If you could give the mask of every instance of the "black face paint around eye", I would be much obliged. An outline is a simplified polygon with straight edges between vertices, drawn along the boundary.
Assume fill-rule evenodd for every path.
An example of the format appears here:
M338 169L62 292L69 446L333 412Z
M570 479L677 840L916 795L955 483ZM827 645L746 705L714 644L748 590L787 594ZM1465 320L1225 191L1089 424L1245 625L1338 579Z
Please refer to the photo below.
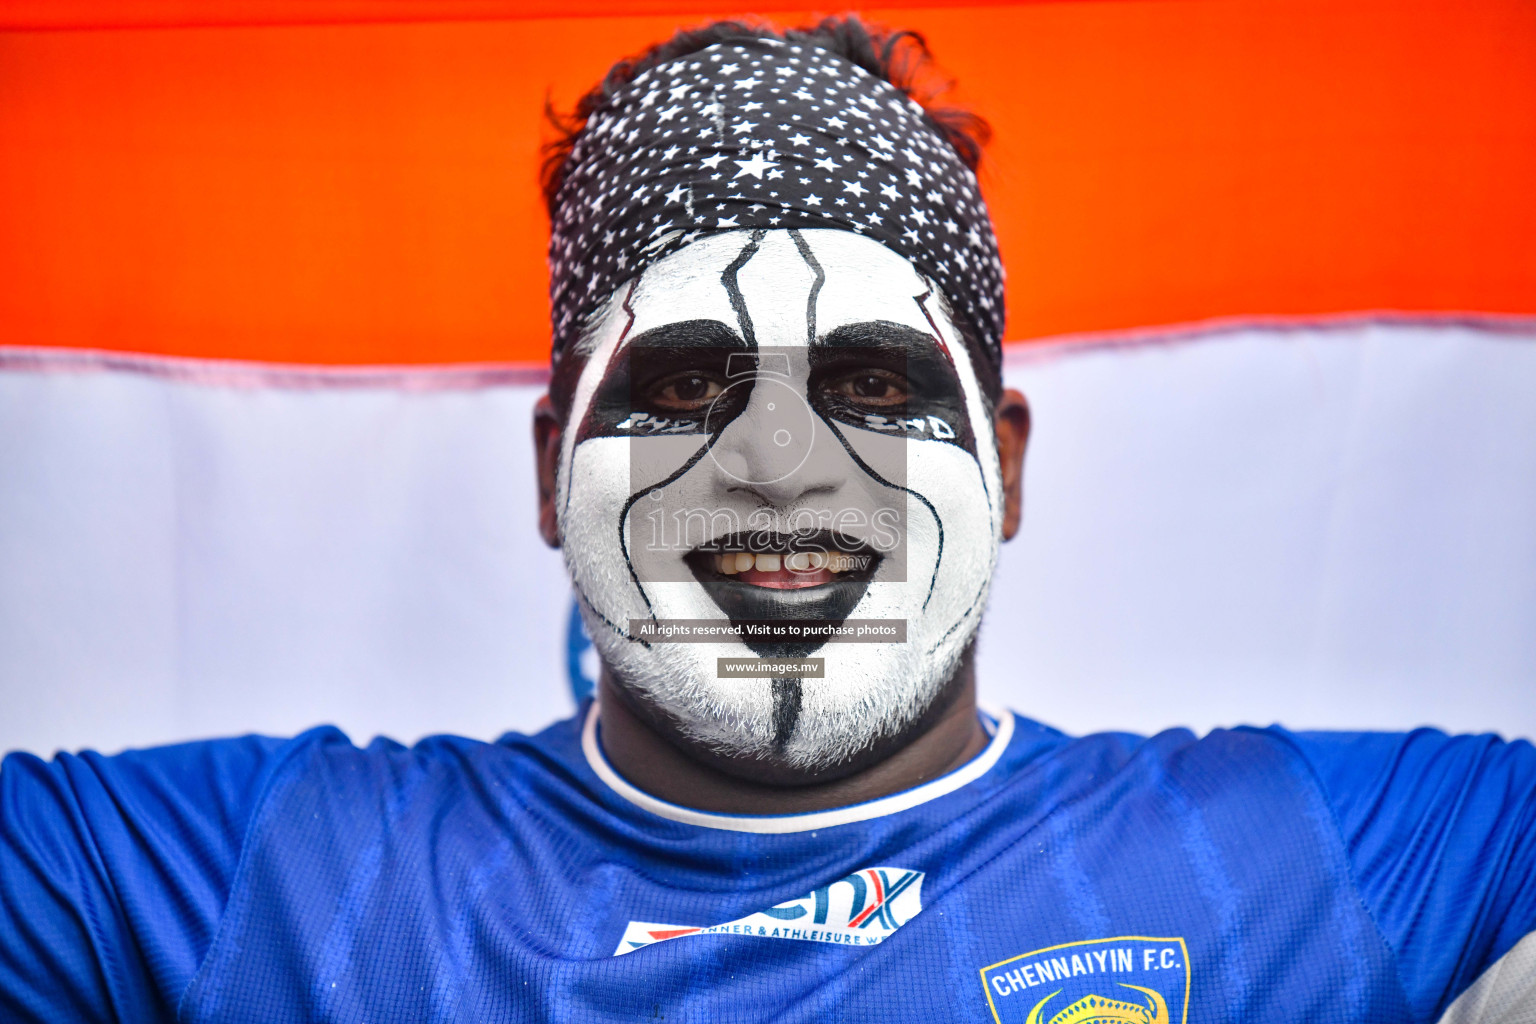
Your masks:
M820 414L854 427L883 432L913 440L934 440L954 444L976 457L976 444L961 382L952 361L936 345L935 338L908 326L886 321L844 325L832 331L809 350L812 369L810 399ZM899 379L903 399L887 408L830 385L847 381L865 370Z
M750 354L753 347L720 321L702 319L682 321L656 327L633 338L614 356L599 384L578 431L577 443L601 436L647 436L659 433L702 433L711 404L721 407L711 426L715 431L724 427L726 408L744 404L747 396L738 390L724 403L706 403L693 410L681 394L670 404L660 392L672 379L682 383L690 373L705 382L731 383L732 360Z

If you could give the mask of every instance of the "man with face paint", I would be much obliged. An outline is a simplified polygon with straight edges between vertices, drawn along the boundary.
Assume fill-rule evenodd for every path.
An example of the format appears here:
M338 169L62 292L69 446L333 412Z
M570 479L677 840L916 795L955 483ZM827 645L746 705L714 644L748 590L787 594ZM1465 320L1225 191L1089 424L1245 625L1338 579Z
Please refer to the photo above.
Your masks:
M563 424L549 404L540 409L541 454L553 485L544 498L589 627L604 658L600 726L623 775L682 802L731 810L828 806L913 785L969 760L986 742L975 712L969 656L1000 540L1017 519L1019 465L1028 418L1014 392L996 403L980 378L995 366L975 363L930 280L909 262L867 236L844 230L780 228L703 236L646 268L591 323L585 364ZM817 676L747 679L720 674L719 658L815 659ZM736 623L743 635L711 643L667 642L652 631L660 621L714 619ZM891 643L828 642L852 620L881 620ZM775 630L767 640L745 631L748 622Z
M619 774L650 794L713 810L798 810L837 806L907 788L969 762L989 740L976 713L970 654L1000 542L1016 530L1028 412L1020 395L999 388L1002 269L972 169L980 149L971 136L937 122L898 87L809 41L740 31L731 43L688 36L660 49L590 99L583 130L556 152L550 175L556 387L537 415L545 539L563 546L581 610L605 665L594 726ZM735 634L705 643L693 635L709 619L731 622ZM804 674L781 673L772 660L797 659Z
M604 662L598 699L539 735L355 747L334 729L45 762L14 754L0 774L0 1021L615 1021L664 1020L1106 1022L1536 1020L1536 756L1529 744L1437 734L1296 734L1277 728L1070 737L1006 711L978 710L971 653L1000 543L1018 530L1027 406L1001 386L1002 268L973 172L980 150L975 120L921 107L900 85L922 71L920 44L843 19L784 35L730 23L683 35L617 67L587 99L549 166L554 375L536 415L542 534L563 550L584 619Z

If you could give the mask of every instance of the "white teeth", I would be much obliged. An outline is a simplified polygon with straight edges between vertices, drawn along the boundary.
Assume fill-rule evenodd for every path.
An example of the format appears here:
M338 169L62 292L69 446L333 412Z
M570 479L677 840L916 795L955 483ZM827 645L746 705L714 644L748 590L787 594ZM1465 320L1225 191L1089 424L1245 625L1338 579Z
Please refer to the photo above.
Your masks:
M784 562L785 566L792 571L802 573L818 571L826 567L828 560L827 552L816 550L795 552L787 555Z
M835 574L860 569L867 556L856 556L837 551L810 550L793 552L783 555L776 553L724 552L715 556L715 566L720 573L731 575L755 569L760 572L776 572L783 568L796 573L811 573L825 569Z

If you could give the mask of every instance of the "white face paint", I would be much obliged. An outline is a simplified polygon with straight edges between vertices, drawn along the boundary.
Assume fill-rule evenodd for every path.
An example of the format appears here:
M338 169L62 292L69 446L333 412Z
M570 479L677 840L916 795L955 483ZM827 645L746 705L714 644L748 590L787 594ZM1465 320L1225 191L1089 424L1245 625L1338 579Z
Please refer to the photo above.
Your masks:
M1003 509L994 433L972 360L931 285L907 261L869 238L839 230L776 231L711 235L654 264L610 301L592 330L563 445L556 492L563 549L589 631L615 682L669 713L692 739L720 753L810 770L836 765L910 727L938 697L979 624L1000 541ZM684 643L637 639L640 622L675 620L904 621L905 643L723 641ZM720 678L717 659L763 656L824 659L821 679Z

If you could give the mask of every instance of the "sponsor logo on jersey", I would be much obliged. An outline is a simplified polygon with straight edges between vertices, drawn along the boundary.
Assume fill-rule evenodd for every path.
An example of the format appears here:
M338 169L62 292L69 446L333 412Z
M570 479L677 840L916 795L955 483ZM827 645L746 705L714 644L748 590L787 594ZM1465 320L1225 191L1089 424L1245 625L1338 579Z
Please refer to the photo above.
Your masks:
M876 946L922 910L921 887L925 873L903 868L883 866L859 870L794 900L722 924L699 926L630 921L613 955L621 955L658 942L698 935L741 935L764 939L817 942L853 946Z
M1191 967L1183 938L1123 936L1058 945L1019 955L981 969L982 982L996 1024L1186 1024Z

